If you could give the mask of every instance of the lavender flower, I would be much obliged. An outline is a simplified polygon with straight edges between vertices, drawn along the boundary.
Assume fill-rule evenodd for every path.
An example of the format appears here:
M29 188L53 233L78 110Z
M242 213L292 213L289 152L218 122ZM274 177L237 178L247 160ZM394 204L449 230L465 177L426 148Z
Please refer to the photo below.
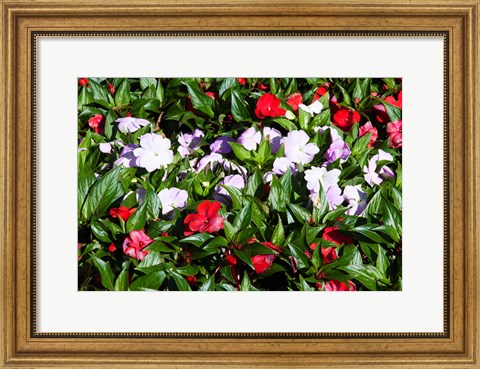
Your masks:
M327 162L323 165L327 165L339 159L340 159L341 164L347 160L351 153L350 149L347 143L340 139L333 142L332 143L329 148L326 152L326 156Z
M367 203L367 197L366 193L362 191L361 186L359 185L353 186L349 185L344 188L343 195L344 199L349 203L349 208L346 212L346 214L351 215L360 215L366 207Z
M231 186L239 189L243 189L245 186L245 182L242 176L237 174L233 175L230 175L225 177L221 184ZM218 201L221 201L225 198L220 195L223 195L229 198L230 196L227 191L226 189L219 185L217 185L215 189L216 193L213 195L214 199Z
M112 147L113 149L114 142L112 141L113 142L101 143L99 145L99 149L102 153L109 154L112 152Z
M138 145L134 144L127 144L122 150L122 151L119 158L113 163L118 166L129 167L137 167L136 163L137 159L137 158L134 154L134 150L138 148Z
M326 195L329 206L329 210L333 210L339 205L343 203L344 199L344 198L341 194L341 190L339 186L335 185L331 186L330 186L326 192Z
M181 133L178 138L178 141L180 145L178 148L178 152L179 152L182 158L183 158L193 153L199 146L203 137L206 135L198 129L194 129L196 130L192 133Z
M235 141L234 139L228 136L221 136L223 137L218 137L210 146L210 150L214 153L224 154L228 154L233 151L229 143Z
M245 131L241 134L237 141L239 143L247 150L249 151L254 150L256 149L258 144L260 144L261 140L261 133L257 131L252 127L250 127Z
M173 187L168 189L166 188L160 191L158 194L162 207L162 213L164 215L177 208L181 209L185 207L188 197L188 191L178 189L178 188Z
M263 132L264 139L270 142L270 144L271 152L274 153L278 152L282 144L283 138L282 134L277 130L278 129L268 127L264 127Z
M212 153L202 158L198 163L196 169L197 172L202 170L208 165L209 165L210 169L213 170L217 163L222 163L223 161L223 156L217 153Z
M287 137L283 139L285 150L285 155L291 162L305 164L310 163L313 159L315 154L319 153L319 149L316 144L312 143L308 143L309 137L304 131L300 130L301 131L292 131L288 133Z
M282 158L276 158L273 164L273 168L272 171L273 173L278 175L282 175L290 168L291 174L296 175L298 171L294 163L292 163L289 159L285 157L280 157Z
M173 151L170 150L171 144L170 140L154 133L144 134L140 139L140 147L134 150L134 154L137 158L137 166L144 168L149 172L165 167L173 161Z
M114 122L118 123L118 128L120 132L124 133L128 133L128 132L132 133L136 131L142 127L140 126L144 126L150 123L148 120L132 117L125 117L123 118L119 118Z
M380 177L376 171L377 163L377 162L373 156L368 162L368 166L364 166L363 170L364 174L365 172L364 177L369 186L373 187L373 184L380 185L383 181L381 177L380 179Z

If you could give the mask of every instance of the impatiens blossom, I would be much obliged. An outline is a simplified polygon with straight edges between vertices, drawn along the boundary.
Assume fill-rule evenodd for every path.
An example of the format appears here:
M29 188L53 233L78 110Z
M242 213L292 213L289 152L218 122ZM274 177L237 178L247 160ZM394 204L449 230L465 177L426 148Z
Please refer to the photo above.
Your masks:
M275 257L275 255L267 254L265 255L256 255L251 258L252 263L254 267L256 273L259 274L265 273L271 266Z
M255 128L251 127L245 131L241 134L237 141L239 143L247 150L249 151L254 150L256 149L258 144L260 144L261 140L261 133L255 130Z
M176 208L180 209L184 208L187 202L188 196L188 191L178 189L178 188L173 187L171 188L166 188L160 191L158 194L162 207L162 214L166 214L175 209Z
M194 129L196 130L192 133L181 133L178 138L179 145L178 150L181 156L181 157L185 157L193 153L199 146L203 137L206 135L198 129Z
M152 133L143 135L140 139L140 147L134 150L134 154L137 158L137 166L144 168L149 172L165 167L173 161L173 151L170 150L171 144L170 140L154 133Z
M143 250L154 241L142 230L134 230L129 233L129 236L126 237L123 244L123 250L126 255L130 256L139 260L143 260L150 250Z
M112 150L114 142L108 142L106 143L100 143L99 145L99 149L102 153L109 154L113 151Z
M326 192L331 186L337 186L338 181L341 173L339 169L333 169L329 171L324 167L311 167L311 169L305 171L305 179L307 182L307 188L312 191L318 193L321 185Z
M364 166L363 171L365 180L372 188L373 184L380 185L383 181L382 179L376 171L377 165L377 161L373 158L372 157L369 161L367 166Z
M400 109L402 109L402 91L400 91L396 100L393 95L387 96L384 101L399 108Z
M333 226L335 227L328 227L324 229L324 234L323 232L322 238L327 241L332 242L339 245L344 244L352 244L355 242L351 238L341 233L338 226Z
M359 185L353 186L349 185L345 187L343 193L344 199L348 202L349 206L348 211L347 209L346 214L351 215L360 215L366 207L367 203L367 197L366 193L362 191L361 186Z
M330 146L327 150L325 155L327 160L325 165L332 163L339 159L341 163L345 162L349 157L351 153L351 151L347 143L340 139L332 142Z
M128 132L132 133L135 132L143 126L144 126L150 123L149 121L144 119L132 117L123 117L125 118L120 118L115 121L118 125L118 130L123 133L128 133Z
M322 247L321 249L323 260L323 262L325 265L337 259L338 255L335 247L331 247L325 248ZM313 251L317 248L318 244L314 242L309 245L309 246L312 251Z
M346 108L340 108L333 116L333 124L337 127L341 129L342 131L346 132L350 131L353 125L360 122L360 116L357 111Z
M298 171L294 163L289 160L289 159L285 157L280 157L282 158L276 158L273 164L273 168L272 171L273 173L278 175L282 175L290 168L291 174L296 175Z
M264 119L267 117L273 117L284 116L287 110L280 108L281 101L273 94L268 93L261 96L257 102L255 112L256 116L260 119Z
M196 169L197 171L201 171L208 166L212 171L218 163L223 163L223 156L217 153L212 153L202 158L198 163Z
M270 144L271 152L274 153L278 152L282 144L283 138L282 134L277 130L278 129L268 127L264 127L263 132L264 139L270 142Z
M236 174L234 175L230 175L225 177L221 183L221 184L234 187L239 189L243 189L245 186L245 182L243 176ZM224 199L221 195L228 197L230 197L227 190L223 187L219 185L217 185L215 189L216 193L214 196L215 200L221 201Z
M114 208L110 209L110 215L114 218L120 218L124 221L126 222L129 218L136 210L136 208L132 208L130 209L124 206L120 206L119 208Z
M243 177L247 177L248 175L247 169L242 166L235 164L234 162L227 159L223 159L222 163L224 170L229 171L235 171L242 175Z
M291 162L303 164L307 164L311 162L316 154L320 151L317 145L313 143L308 143L310 138L304 131L300 130L301 131L290 131L287 136L283 141L285 150L285 155Z
M328 92L326 88L323 86L319 86L316 91L315 94L314 99L313 97L313 102L317 101L319 99Z
M371 122L368 122L364 124L365 125L359 127L359 137L361 137L369 133L371 133L370 141L369 142L368 147L373 147L373 146L376 141L378 137L378 132L377 128L373 127Z
M348 283L348 287L344 282L338 281L330 281L326 283L325 282L324 289L326 291L356 291L356 286L353 282L349 280Z
M329 187L326 191L326 195L327 201L329 205L329 210L331 210L335 209L338 205L342 204L344 200L341 189L336 185L334 185Z
M297 92L297 93L292 94L287 100L287 102L292 108L295 112L298 110L299 106L299 104L302 104L303 102L302 94Z
M205 200L198 205L196 214L190 214L185 218L184 223L186 226L184 233L187 236L197 232L203 233L204 232L210 233L217 232L224 227L224 219L218 214L217 214L221 206L219 202L217 201L210 202L209 200Z
M402 120L398 120L398 121L388 123L386 128L386 132L388 133L390 140L390 147L395 148L403 147L402 146Z
M342 140L343 141L341 137L335 128L326 126L322 127L317 127L319 126L315 127L314 126L314 131L316 132L320 131L322 134L326 131L328 130L330 132L331 140L332 143L338 140Z
M312 117L317 114L318 114L322 111L323 107L323 106L318 100L307 106L303 104L299 104L299 108L310 114Z
M118 166L129 167L136 167L137 158L134 154L134 150L138 148L138 145L133 144L129 144L123 147L120 157L113 163Z
M90 118L88 122L89 125L94 131L97 134L104 135L105 119L102 115L98 114L96 114Z
M218 137L210 146L210 149L212 153L224 154L228 154L232 152L232 148L229 143L231 142L235 142L236 141L232 138L228 136L220 136L222 137Z

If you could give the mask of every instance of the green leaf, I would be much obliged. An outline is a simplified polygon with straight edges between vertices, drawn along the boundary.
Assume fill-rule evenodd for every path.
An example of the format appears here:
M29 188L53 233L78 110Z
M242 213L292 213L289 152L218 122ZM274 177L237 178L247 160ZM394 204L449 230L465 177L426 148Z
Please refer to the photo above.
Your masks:
M386 255L386 251L383 247L379 246L378 247L378 253L376 261L376 267L381 273L384 279L385 277L386 279L386 273L387 269L389 266L389 261Z
M277 211L284 211L286 207L287 199L285 191L283 187L280 183L276 176L272 176L272 181L270 187L270 192L268 198L272 208Z
M175 251L176 250L172 248L165 243L160 240L156 240L145 249L147 249L151 251L155 251L161 253L167 253Z
M370 95L370 88L371 78L358 78L356 79L355 88L353 93L353 97L362 100L366 97Z
M215 289L215 284L214 275L212 275L206 280L202 286L200 286L198 290L201 291L214 291Z
M227 185L221 185L228 193L232 199L233 209L238 209L242 208L242 194L241 190L235 187Z
M225 220L224 223L224 229L227 240L232 241L234 240L235 236L235 230L231 223Z
M237 90L234 91L232 91L231 98L231 111L235 121L239 122L250 121L251 119L250 113L248 107L248 106L244 99L241 98Z
M130 103L130 96L128 79L123 79L123 80L118 88L115 92L115 106L119 106Z
M141 89L143 90L151 86L155 89L157 84L157 80L154 78L140 78L139 81Z
M143 288L155 290L159 290L158 289L166 278L166 273L163 271L157 271L137 278L129 285L129 290L134 291L138 291Z
M278 221L277 225L274 230L272 237L272 242L273 244L278 246L282 246L285 239L284 228L280 216L278 216Z
M249 178L246 190L246 194L253 196L254 196L259 186L263 184L263 180L259 170L257 169L256 169L253 175Z
M111 240L106 229L104 228L100 222L96 221L92 221L91 225L91 229L96 238L101 241L106 242L111 242Z
M225 92L231 88L239 85L237 79L235 78L224 78L219 88L219 96L222 97L225 93Z
M292 188L292 174L290 168L287 168L287 170L282 176L280 179L280 183L285 191L285 193L287 200L291 198Z
M385 107L387 113L389 117L392 122L403 119L402 118L402 110L397 107L383 101L382 102Z
M271 155L271 153L270 144L268 140L263 140L260 145L258 151L258 158L259 162L263 164L267 162Z
M303 224L303 223L307 223L310 222L311 214L311 213L301 206L294 204L288 203L288 207L289 209L297 220L298 221Z
M121 185L119 180L123 172L123 168L116 167L98 180L93 186L87 197L86 201L83 207L82 212L86 219L90 219L94 214L100 217L105 215L111 204L125 193Z
M248 265L249 265L253 270L254 268L253 264L251 260L251 255L250 248L246 248L241 250L237 249L234 249L234 254L242 261Z
M311 117L310 113L307 112L301 108L298 109L299 117L299 124L301 129L305 131L308 131L309 124L311 119Z
M139 264L136 268L136 269L145 273L147 273L159 270L159 269L163 269L163 267L159 267L163 264L163 260L160 253L155 251L150 251L145 257Z
M159 101L160 102L160 106L163 106L165 97L165 93L164 89L160 80L159 79L157 84L156 91L156 97Z
M240 290L243 291L250 291L252 286L251 283L251 282L246 271L245 270L244 275L241 283Z
M99 270L101 278L102 285L108 290L110 291L114 290L114 276L109 263L106 262L102 260L94 255L90 255L97 269Z
M376 281L382 279L382 274L376 267L369 265L357 264L353 264L355 265L350 265L338 268L346 272L353 278L357 280L370 290L374 291L378 289L377 288Z
M402 227L402 220L400 212L395 208L393 204L383 197L382 201L383 221L385 225L391 226L393 228L399 233L401 233Z
M198 247L202 246L205 242L213 238L214 238L214 236L208 233L197 233L180 240L179 242L184 243L189 243L194 245Z
M285 118L276 118L272 120L277 123L286 130L289 131L296 130L297 128L297 127L294 121L291 121Z
M195 87L188 83L187 82L187 87L190 98L192 104L195 109L200 111L205 114L212 119L214 117L213 104L214 100L210 97Z
M385 243L386 241L379 235L371 230L371 228L363 226L359 226L352 229L351 228L351 232L358 234L359 234L376 243Z
M236 231L237 232L244 229L250 224L252 216L252 203L249 201L245 207L238 213L234 220L233 225L233 226Z
M126 223L126 228L127 232L131 232L133 230L142 230L144 227L146 223L147 219L147 208L148 204L145 200L141 206L137 208L137 209L128 219Z
M78 188L77 192L78 202L78 210L80 214L85 201L90 188L95 182L95 177L91 170L85 170L79 171L78 178Z
M287 245L290 251L297 261L298 263L298 268L301 269L308 268L309 266L309 260L303 251L299 249L291 243L287 243Z
M231 142L229 143L232 148L235 155L238 159L244 162L247 160L251 160L253 155L240 144Z
M180 292L181 291L191 291L191 289L188 283L184 278L184 277L179 274L175 272L170 272L171 278L172 276Z
M115 282L114 290L117 291L127 291L128 289L128 281L129 267L130 263L131 262L127 261L124 266L122 270L117 278Z
M91 90L93 97L94 100L99 100L108 101L108 94L106 88L93 80L94 79L89 79L90 90Z

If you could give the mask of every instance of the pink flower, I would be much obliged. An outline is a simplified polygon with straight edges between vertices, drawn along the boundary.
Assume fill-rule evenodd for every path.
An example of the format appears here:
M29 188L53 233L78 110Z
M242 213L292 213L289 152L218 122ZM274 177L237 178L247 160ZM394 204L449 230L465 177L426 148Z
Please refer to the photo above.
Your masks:
M362 126L359 127L359 136L361 137L371 132L371 137L369 142L368 147L373 147L373 146L376 141L378 137L378 132L377 128L373 127L371 123L372 122L368 122Z
M101 136L104 132L105 123L105 119L102 115L98 114L96 114L90 118L88 122L89 126L94 130L96 134L101 134Z
M333 281L333 280L324 284L325 290L326 291L356 291L356 286L352 281L348 281L348 286L344 283L340 281Z
M125 254L129 256L133 257L139 260L143 260L150 250L143 250L154 241L142 230L135 230L130 232L129 236L126 237L123 244L123 249Z
M398 120L398 121L388 123L386 129L387 132L390 138L390 147L397 148L402 147L402 120Z

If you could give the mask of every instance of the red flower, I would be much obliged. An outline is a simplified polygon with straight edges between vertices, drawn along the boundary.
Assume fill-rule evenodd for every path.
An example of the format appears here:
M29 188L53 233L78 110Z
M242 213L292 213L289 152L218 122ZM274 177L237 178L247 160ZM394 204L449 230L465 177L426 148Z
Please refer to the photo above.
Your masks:
M224 224L224 219L219 215L217 213L220 208L220 202L216 201L210 202L209 200L205 200L197 206L197 214L190 214L185 218L184 223L186 226L185 235L190 235L196 232L206 232L211 233L216 232L223 228Z
M326 283L325 282L324 288L325 286L325 291L356 291L356 286L352 281L348 281L348 286L344 283L340 281L330 281Z
M321 86L319 86L316 91L314 97L312 101L312 103L316 101L321 97L327 93L327 89L325 87Z
M257 102L255 113L259 119L263 119L267 117L273 117L284 116L287 110L280 108L280 100L273 94L268 93L261 96Z
M271 242L267 241L263 242L258 242L261 244L264 246L265 246L271 249L272 250L279 252L281 251L281 249L280 247L275 245Z
M340 108L333 116L333 124L337 127L346 132L350 131L354 124L360 122L360 116L357 111L346 108Z
M377 122L380 123L387 123L391 120L390 119L386 111L386 110L385 106L381 103L376 105L375 104L372 108L372 111Z
M271 266L276 255L272 255L268 254L266 255L256 255L251 258L255 271L257 274L261 274L267 271Z
M359 136L361 137L371 132L371 136L370 140L368 144L368 147L373 147L373 146L376 141L378 137L378 132L377 128L373 127L371 123L372 122L368 122L362 126L359 127Z
M112 93L112 96L115 92L115 89L113 85L114 84L108 83L108 89L111 95Z
M324 248L322 246L322 250L323 262L325 264L327 264L337 259L338 257L336 250L334 247ZM312 243L311 243L309 247L313 251L317 248L318 244L314 242Z
M227 255L225 259L227 263L228 264L232 266L236 265L237 264L237 260L234 256L230 254L231 255Z
M287 103L292 107L295 112L298 110L299 104L301 104L303 103L303 99L301 93L294 93L288 98Z
M339 227L335 226L333 227L329 227L325 228L322 238L327 241L335 243L339 245L344 244L353 244L354 242L351 238L347 236L342 234L338 229Z
M102 115L98 114L96 114L90 118L88 122L89 126L93 129L94 129L95 133L103 135L102 134L104 133L105 119Z
M388 123L386 129L387 132L390 138L390 147L397 148L402 147L402 120L398 120L398 121Z
M268 89L268 85L267 87L266 85L262 83L258 83L257 86L257 88L264 91Z
M126 222L131 215L136 211L136 208L132 208L130 209L124 206L122 206L118 208L114 208L110 209L110 216L114 217L112 218L117 218L119 217L123 219Z
M116 251L116 247L114 243L111 243L108 248L108 251L112 253Z
M246 78L237 78L238 83L242 85L245 85L246 83Z
M130 232L129 236L126 237L123 244L123 249L125 254L129 256L133 257L139 260L143 260L150 251L148 250L143 250L154 241L142 230L135 230Z
M385 98L385 102L386 102L399 108L402 109L402 91L400 91L396 100L393 95L391 95Z
M89 83L87 78L81 78L78 80L78 84L81 86L87 85L88 88L90 88Z

